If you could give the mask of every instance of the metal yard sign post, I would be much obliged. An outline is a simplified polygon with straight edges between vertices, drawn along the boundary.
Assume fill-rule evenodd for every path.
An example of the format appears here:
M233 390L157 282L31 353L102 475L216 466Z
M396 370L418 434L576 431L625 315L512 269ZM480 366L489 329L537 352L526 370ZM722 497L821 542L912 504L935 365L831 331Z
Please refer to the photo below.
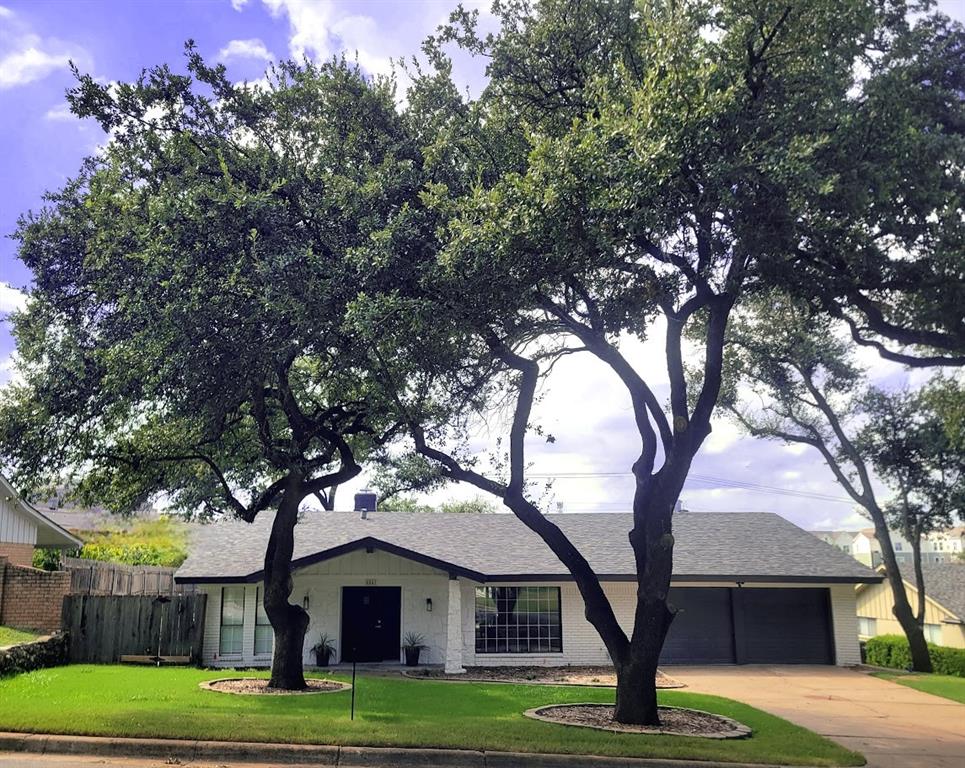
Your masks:
M354 721L356 686L356 663L354 649L353 650L352 675L351 700L351 705L350 720Z

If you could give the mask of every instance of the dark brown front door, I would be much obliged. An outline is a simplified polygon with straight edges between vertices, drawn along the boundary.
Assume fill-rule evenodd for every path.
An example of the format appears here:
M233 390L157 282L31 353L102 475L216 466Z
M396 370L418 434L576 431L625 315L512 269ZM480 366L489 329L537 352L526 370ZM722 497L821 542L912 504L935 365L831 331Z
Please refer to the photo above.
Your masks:
M341 660L346 661L367 662L398 661L400 657L401 587L344 587L342 593L342 637Z

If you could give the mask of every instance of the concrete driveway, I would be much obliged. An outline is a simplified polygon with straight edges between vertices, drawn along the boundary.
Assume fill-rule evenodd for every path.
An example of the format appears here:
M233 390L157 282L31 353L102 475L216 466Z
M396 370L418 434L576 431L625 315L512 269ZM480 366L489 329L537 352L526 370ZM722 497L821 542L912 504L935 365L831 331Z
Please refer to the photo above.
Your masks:
M865 755L871 768L963 768L965 764L965 705L874 677L853 669L821 666L748 666L732 667L668 667L665 671L694 690L739 700L805 727Z

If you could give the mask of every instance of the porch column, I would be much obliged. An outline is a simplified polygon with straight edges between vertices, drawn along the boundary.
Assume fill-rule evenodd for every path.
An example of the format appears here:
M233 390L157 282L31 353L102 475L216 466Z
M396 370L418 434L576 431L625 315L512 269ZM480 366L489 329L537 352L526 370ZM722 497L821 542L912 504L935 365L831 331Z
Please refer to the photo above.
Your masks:
M450 674L465 673L466 669L462 666L463 656L463 643L461 597L461 584L456 576L450 576L447 609L447 639L445 657L445 673Z

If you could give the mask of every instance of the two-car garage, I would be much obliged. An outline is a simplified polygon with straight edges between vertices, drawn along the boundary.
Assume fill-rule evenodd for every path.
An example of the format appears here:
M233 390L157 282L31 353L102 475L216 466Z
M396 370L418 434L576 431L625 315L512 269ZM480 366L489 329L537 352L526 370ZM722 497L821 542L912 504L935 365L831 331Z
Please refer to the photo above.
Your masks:
M668 600L677 610L661 655L661 664L721 664L770 663L831 664L835 663L829 592L826 588L673 587Z

